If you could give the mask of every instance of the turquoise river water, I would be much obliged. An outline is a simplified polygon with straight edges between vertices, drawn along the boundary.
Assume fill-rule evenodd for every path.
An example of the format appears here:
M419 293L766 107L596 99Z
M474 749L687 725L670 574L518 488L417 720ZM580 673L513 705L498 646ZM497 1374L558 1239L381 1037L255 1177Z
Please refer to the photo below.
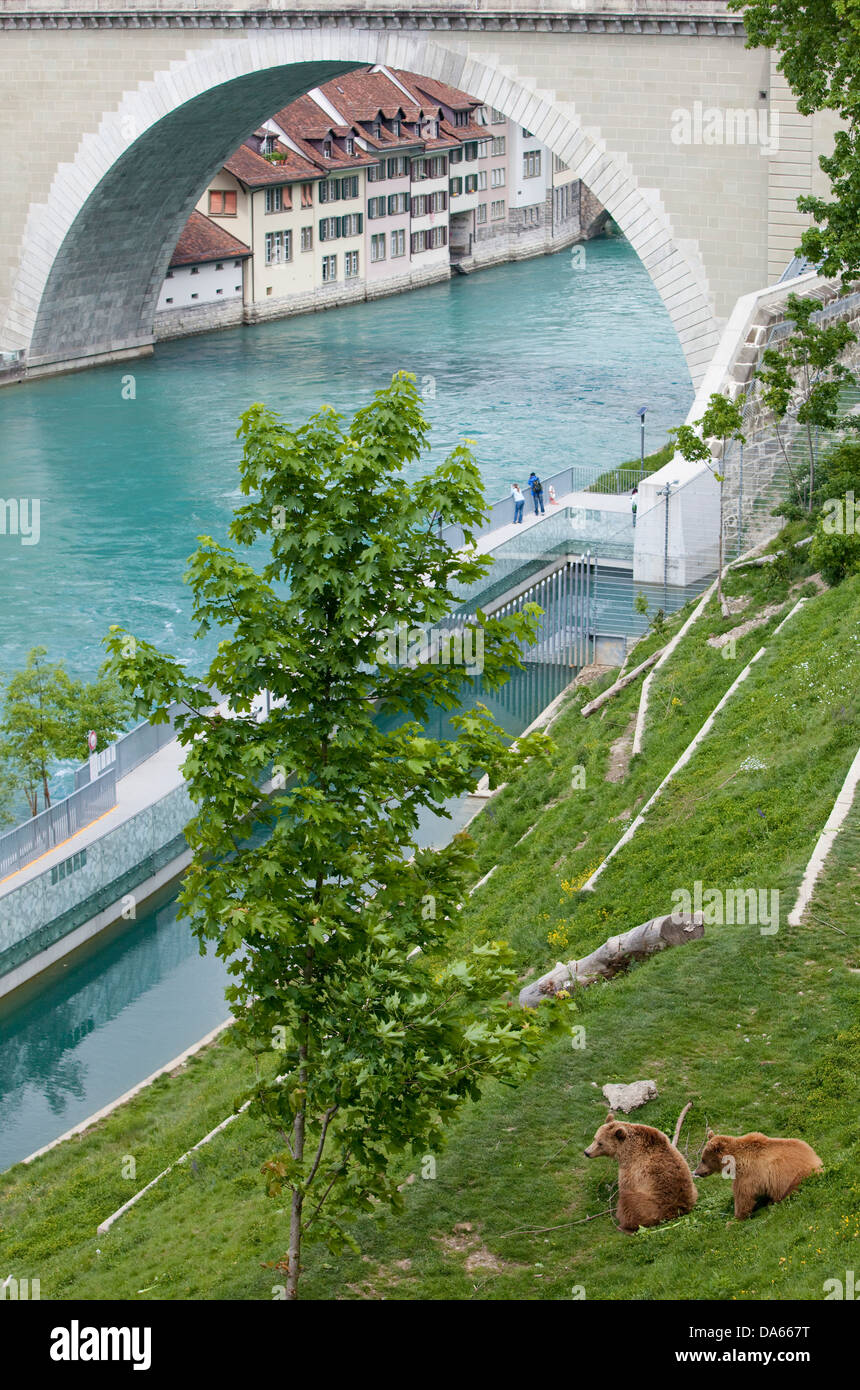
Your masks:
M667 428L683 420L693 396L689 375L671 323L637 257L622 239L588 243L584 266L574 269L568 252L498 268L391 299L163 344L151 358L0 391L0 498L40 499L39 543L0 534L0 673L16 669L37 642L78 676L93 677L102 659L101 639L114 621L196 665L181 574L199 533L224 538L236 502L237 415L259 399L296 423L325 403L349 414L402 368L416 373L433 427L431 464L466 435L474 441L489 500L505 494L534 468L545 477L572 462L599 470L639 454L638 406L648 405L648 450L664 444ZM67 959L0 1006L0 1170L78 1123L198 1039L225 1017L223 966L211 956L202 960L169 892L143 918ZM494 712L512 735L522 730L569 678L569 670L540 667L501 697ZM134 399L123 398L123 378L134 377ZM427 825L423 839L439 840L439 825Z

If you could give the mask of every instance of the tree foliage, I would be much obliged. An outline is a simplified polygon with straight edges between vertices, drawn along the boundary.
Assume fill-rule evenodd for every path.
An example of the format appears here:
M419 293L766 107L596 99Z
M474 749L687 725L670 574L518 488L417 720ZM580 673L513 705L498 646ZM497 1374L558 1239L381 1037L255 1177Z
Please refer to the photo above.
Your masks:
M95 682L87 683L71 678L61 662L50 662L46 647L38 646L30 650L24 669L13 674L6 683L0 715L0 758L7 795L13 791L24 791L33 815L37 815L40 792L45 808L50 805L50 776L57 761L65 759L84 760L87 754L87 732L95 729L101 744L115 738L128 718L130 703L112 676L103 672Z
M742 11L749 47L769 47L779 51L779 66L795 96L799 110L806 115L829 109L841 116L845 126L836 132L833 153L818 160L830 183L829 197L806 195L798 198L798 209L811 215L815 224L803 234L799 250L827 276L842 275L846 281L860 272L860 33L860 10L855 0L730 0L730 8Z
M510 776L521 759L547 753L546 739L532 735L512 750L482 704L467 707L475 682L465 663L420 660L398 666L379 639L387 630L434 630L452 609L452 596L487 572L488 562L467 549L485 512L479 471L465 446L411 484L403 470L419 462L429 436L413 378L401 373L347 424L328 407L296 429L258 403L242 416L241 490L250 500L234 514L232 540L268 554L260 572L227 547L203 536L186 572L199 635L214 627L225 632L202 683L230 695L231 718L200 708L197 686L178 663L113 628L107 642L120 679L157 718L177 699L189 706L176 725L188 751L184 771L198 811L186 832L194 855L180 898L201 941L214 941L235 979L228 992L238 1035L260 1060L252 1108L271 1122L279 1148L264 1164L269 1193L289 1207L289 1250L284 1261L287 1297L296 1297L304 1236L322 1236L334 1250L353 1239L348 1225L357 1212L399 1207L397 1156L437 1154L447 1120L491 1078L513 1082L531 1064L540 1038L559 1023L561 1004L547 1025L509 1007L513 981L508 950L501 941L477 945L464 960L444 961L444 945L473 869L468 838L458 834L439 851L416 848L420 814L441 814L486 771L493 786ZM469 633L482 646L483 686L497 689L520 662L518 641L534 639L537 609L501 621L479 616ZM450 712L451 737L428 738L424 725L433 706ZM453 551L440 530L447 521L463 527L467 550ZM272 713L263 720L251 708L260 689L268 690ZM260 803L260 782L271 776L273 794Z

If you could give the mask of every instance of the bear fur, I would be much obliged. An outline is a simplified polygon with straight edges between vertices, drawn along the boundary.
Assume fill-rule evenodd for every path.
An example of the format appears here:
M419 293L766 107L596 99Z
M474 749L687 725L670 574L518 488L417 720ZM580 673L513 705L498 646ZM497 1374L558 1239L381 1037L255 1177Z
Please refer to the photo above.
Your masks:
M722 1173L733 1177L734 1216L739 1220L747 1219L759 1198L765 1198L778 1203L794 1192L804 1178L822 1169L822 1161L807 1143L798 1139L771 1138L757 1131L740 1136L718 1135L708 1128L706 1144L694 1175L700 1177Z
M591 1144L584 1152L587 1157L605 1156L618 1160L619 1188L616 1219L622 1231L631 1233L644 1226L654 1226L691 1211L697 1200L698 1194L688 1165L664 1133L650 1126L617 1121L611 1111L605 1122L597 1131Z

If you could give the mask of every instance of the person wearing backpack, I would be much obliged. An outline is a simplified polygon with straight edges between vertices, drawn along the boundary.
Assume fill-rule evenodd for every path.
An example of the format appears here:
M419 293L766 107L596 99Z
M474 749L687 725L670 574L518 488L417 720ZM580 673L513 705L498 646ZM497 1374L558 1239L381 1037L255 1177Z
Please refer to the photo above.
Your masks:
M530 475L528 481L528 485L532 494L535 514L544 513L543 490L542 484L537 474L533 471Z

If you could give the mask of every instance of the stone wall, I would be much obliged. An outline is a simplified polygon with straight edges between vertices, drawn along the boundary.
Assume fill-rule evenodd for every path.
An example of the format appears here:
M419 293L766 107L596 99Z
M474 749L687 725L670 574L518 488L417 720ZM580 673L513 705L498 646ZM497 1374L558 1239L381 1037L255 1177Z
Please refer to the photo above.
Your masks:
M184 783L104 836L86 844L86 864L54 883L51 869L26 882L3 898L3 920L0 926L0 994L3 978L52 948L141 886L185 851L184 828L193 813L193 806Z

